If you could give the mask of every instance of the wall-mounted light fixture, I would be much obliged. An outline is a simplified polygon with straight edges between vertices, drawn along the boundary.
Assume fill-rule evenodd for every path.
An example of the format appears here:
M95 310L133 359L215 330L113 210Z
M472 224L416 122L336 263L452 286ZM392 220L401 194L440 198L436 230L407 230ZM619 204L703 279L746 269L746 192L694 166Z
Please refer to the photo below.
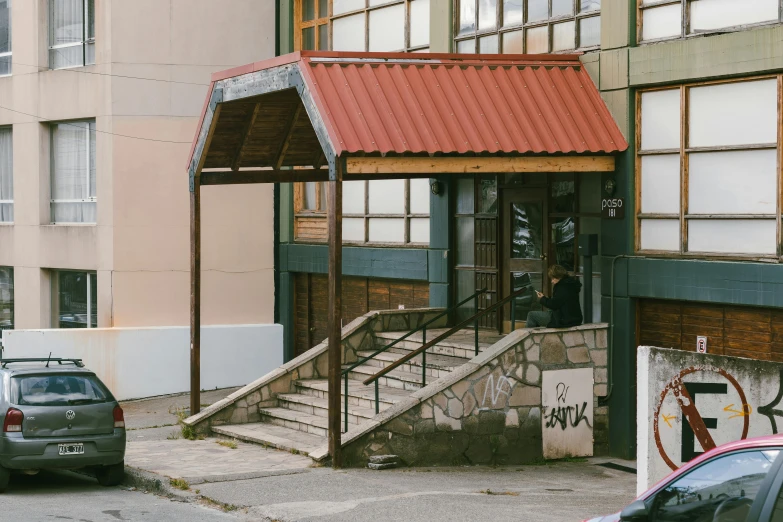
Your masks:
M434 195L438 195L441 193L441 189L440 182L437 180L432 180L430 184L431 193Z
M616 183L614 179L610 178L606 180L604 187L605 192L610 196L613 196L616 189Z

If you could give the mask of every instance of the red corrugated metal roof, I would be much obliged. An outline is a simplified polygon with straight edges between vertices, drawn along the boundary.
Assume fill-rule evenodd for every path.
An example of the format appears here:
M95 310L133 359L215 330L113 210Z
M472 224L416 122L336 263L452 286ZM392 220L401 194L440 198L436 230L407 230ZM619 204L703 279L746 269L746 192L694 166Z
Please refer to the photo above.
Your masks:
M301 53L303 77L317 95L316 102L324 119L329 121L336 153L348 152L383 153L599 153L625 150L627 145L588 74L576 56L445 55L397 55L379 60L376 55L357 54L344 58L333 53Z
M295 63L319 112L336 154L363 152L408 154L423 153L611 153L627 149L627 144L577 55L485 55L381 53L299 52L213 74L213 86L229 78Z

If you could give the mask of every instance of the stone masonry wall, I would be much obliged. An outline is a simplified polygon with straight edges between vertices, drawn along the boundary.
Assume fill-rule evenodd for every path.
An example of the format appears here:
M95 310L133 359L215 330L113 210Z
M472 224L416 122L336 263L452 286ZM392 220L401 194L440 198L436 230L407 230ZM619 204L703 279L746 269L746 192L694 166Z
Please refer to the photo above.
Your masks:
M349 466L364 466L371 455L396 454L407 465L518 464L542 459L542 440L541 381L543 371L574 368L594 368L594 454L605 454L608 449L608 429L607 408L598 406L597 397L605 395L607 386L607 325L586 325L566 330L519 330L509 335L460 368L413 394L409 400L403 401L382 412L362 432L354 432L343 444L345 464Z
M328 375L328 341L323 342L285 364L184 421L199 433L208 434L212 426L260 422L259 408L277 407L277 395L294 392L294 383L301 379L326 379ZM374 349L376 345L376 333L386 331L404 331L412 329L433 318L443 310L437 309L416 309L370 312L343 327L341 345L343 363L351 363L357 361L357 352ZM432 327L445 326L445 320L433 323Z

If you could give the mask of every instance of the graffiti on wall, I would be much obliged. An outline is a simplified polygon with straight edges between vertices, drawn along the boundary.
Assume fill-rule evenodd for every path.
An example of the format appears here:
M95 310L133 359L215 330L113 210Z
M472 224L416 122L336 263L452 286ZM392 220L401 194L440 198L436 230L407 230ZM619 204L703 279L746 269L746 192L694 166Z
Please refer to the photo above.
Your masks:
M501 375L495 384L494 375L490 374L487 379L486 385L481 404L482 409L491 406L493 408L497 407L497 403L501 397L504 397L503 401L504 405L508 397L510 397L513 391L516 381L510 380L507 375Z
M593 452L593 368L545 371L542 377L542 409L543 415L542 432L544 457L549 459L573 456L591 456Z
M639 347L637 387L639 409L637 413L638 432L639 476L638 490L642 491L684 464L711 449L726 443L753 437L779 433L783 426L783 364L771 362L647 347Z

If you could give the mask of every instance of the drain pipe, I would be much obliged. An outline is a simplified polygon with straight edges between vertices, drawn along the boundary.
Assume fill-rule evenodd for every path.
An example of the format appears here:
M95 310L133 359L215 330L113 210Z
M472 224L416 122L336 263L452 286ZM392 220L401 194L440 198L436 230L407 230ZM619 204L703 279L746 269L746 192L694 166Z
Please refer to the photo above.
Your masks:
M614 383L613 376L613 364L614 336L615 329L614 320L614 299L615 267L617 259L628 259L636 256L627 255L618 255L613 257L611 266L610 279L610 333L607 353L608 385L607 394L598 401L602 404L607 404L613 392L613 387Z

